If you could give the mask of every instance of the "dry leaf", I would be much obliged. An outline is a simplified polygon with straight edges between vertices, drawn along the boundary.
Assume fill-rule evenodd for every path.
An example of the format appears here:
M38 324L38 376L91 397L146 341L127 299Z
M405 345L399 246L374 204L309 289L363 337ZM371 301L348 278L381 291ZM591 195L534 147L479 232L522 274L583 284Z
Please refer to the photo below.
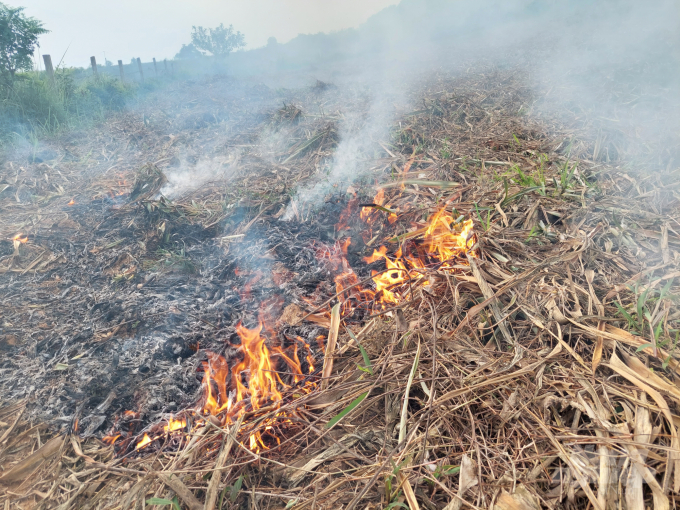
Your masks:
M46 443L38 450L25 459L21 461L4 474L0 479L0 483L12 483L20 480L25 476L29 474L41 463L47 460L59 452L64 441L64 436L57 436Z
M462 507L464 494L472 487L478 484L474 462L466 455L462 456L459 483L458 498L453 499L443 510L458 510Z
M507 491L503 490L499 496L494 506L494 510L540 510L541 508L536 499L527 489L523 484L519 484L516 488L514 494L510 495Z

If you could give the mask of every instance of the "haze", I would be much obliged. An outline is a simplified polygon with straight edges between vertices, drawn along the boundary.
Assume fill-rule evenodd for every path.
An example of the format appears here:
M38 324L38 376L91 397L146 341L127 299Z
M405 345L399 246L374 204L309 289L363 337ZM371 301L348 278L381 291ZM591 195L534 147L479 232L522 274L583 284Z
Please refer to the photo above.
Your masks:
M63 58L62 65L81 67L89 66L89 59L93 54L102 64L105 57L115 63L119 58L127 63L133 57L139 57L144 61L173 57L183 44L190 43L191 25L211 27L221 24L232 25L246 35L247 49L263 46L269 37L276 37L283 44L301 33L327 32L358 26L385 7L399 2L397 0L195 0L190 2L178 0L124 0L114 3L97 0L9 0L8 5L26 7L27 14L41 20L51 32L41 38L39 52L51 54L56 64Z

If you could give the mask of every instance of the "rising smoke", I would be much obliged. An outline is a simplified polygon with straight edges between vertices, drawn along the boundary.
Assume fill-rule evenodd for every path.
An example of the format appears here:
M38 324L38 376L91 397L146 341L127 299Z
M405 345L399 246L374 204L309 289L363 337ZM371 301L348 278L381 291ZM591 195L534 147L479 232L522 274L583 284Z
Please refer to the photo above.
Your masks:
M320 79L360 90L363 100L345 106L337 130L340 142L326 168L320 168L312 182L297 190L283 218L290 219L301 206L318 206L329 193L342 191L346 184L365 174L383 145L388 142L398 112L417 105L408 104L413 88L437 73L454 74L477 70L521 68L525 86L534 89L541 100L530 108L533 115L560 113L574 119L587 119L594 137L609 133L623 133L640 143L617 149L632 158L640 151L663 150L663 165L679 160L678 139L680 127L680 10L676 1L637 2L633 0L577 0L568 2L528 0L404 0L399 4L377 14L359 29L300 37L283 46L279 44L233 56L228 73L241 77L256 76L273 89ZM169 175L175 194L215 175L215 165L201 164ZM272 131L259 141L261 148L278 143Z
M285 217L290 219L294 208L305 202L318 205L325 195L364 173L371 165L366 156L380 148L378 141L387 142L394 119L393 97L406 98L415 83L441 71L522 67L528 87L535 89L543 99L533 106L533 114L570 112L571 120L577 117L588 118L595 134L611 130L635 135L640 141L639 146L622 149L632 157L639 148L674 147L664 158L678 158L680 83L680 13L677 2L663 0L655 2L577 0L572 2L518 0L512 1L485 1L403 0L400 4L379 13L358 30L329 36L325 51L346 56L345 67L352 80L364 83L372 89L374 103L358 128L356 116L350 115L340 130L341 138L328 172L311 185L298 190ZM338 77L342 73L336 68L328 73Z

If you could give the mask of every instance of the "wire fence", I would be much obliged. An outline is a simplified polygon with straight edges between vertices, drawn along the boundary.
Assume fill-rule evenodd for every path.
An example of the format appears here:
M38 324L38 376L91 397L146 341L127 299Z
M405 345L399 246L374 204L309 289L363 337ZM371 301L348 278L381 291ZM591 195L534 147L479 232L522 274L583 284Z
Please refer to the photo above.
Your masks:
M101 74L110 76L115 78L119 78L122 82L131 81L144 82L145 78L153 78L163 76L173 75L175 71L175 62L164 59L158 62L154 57L151 62L143 63L140 58L133 58L130 63L124 64L122 60L118 60L117 66L106 59L106 65L99 65L93 55L90 59L90 70L95 77ZM54 68L50 54L43 54L43 59L45 71L50 80L54 81Z

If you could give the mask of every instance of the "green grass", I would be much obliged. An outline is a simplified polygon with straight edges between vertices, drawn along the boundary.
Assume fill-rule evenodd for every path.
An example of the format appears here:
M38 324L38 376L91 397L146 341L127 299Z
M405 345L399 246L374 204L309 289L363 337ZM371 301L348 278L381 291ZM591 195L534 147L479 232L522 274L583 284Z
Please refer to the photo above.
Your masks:
M54 83L50 82L45 73L33 72L18 74L12 86L0 87L0 149L28 142L35 146L38 139L72 129L81 128L103 120L109 112L124 109L126 102L136 93L137 85L125 84L103 73L98 77L79 78L77 70L56 70Z
M671 306L680 301L680 296L674 294L670 291L675 279L671 279L660 289L653 288L652 283L641 289L638 285L630 288L636 298L628 307L617 301L614 302L620 314L627 322L629 331L651 341L642 345L637 351L643 350L648 347L670 349L670 354L664 362L664 369L675 349L680 338L680 331L664 327Z

